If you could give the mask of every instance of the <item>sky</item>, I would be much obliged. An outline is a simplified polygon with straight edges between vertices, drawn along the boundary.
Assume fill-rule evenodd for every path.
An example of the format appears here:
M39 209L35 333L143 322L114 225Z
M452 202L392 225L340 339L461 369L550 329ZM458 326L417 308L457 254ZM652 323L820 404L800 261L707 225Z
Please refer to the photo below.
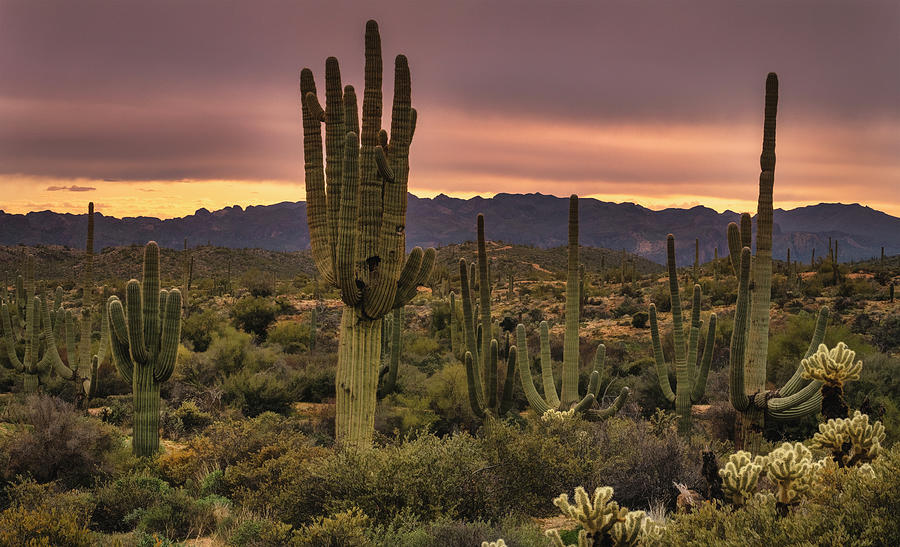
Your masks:
M780 79L775 206L787 208L823 202L861 203L900 217L900 1L595 1L455 0L451 2L380 0L376 2L246 1L0 0L0 209L12 214L44 209L81 213L90 200L106 215L175 217L236 204L242 206L304 200L298 77L301 67L312 68L322 89L325 57L338 56L345 82L362 88L363 34L367 18L379 21L386 68L398 52L410 58L413 104L420 114L411 152L410 191L421 197L491 195L501 192L569 194L658 208L703 205L719 210L755 211L766 73L776 71ZM390 104L393 75L385 74L385 101Z

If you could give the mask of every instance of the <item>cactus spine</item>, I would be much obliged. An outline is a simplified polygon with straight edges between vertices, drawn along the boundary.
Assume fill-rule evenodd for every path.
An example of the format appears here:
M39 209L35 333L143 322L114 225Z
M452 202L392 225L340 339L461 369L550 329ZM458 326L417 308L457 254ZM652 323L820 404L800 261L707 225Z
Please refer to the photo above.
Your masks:
M679 432L684 435L690 433L692 404L698 403L704 394L714 344L717 318L715 313L710 314L702 358L699 357L699 334L703 323L700 318L701 288L699 284L694 284L690 326L687 339L685 341L680 292L676 271L675 248L674 236L670 233L667 238L667 261L672 315L673 313L674 361L676 376L676 387L674 393L671 387L668 374L669 369L666 363L661 345L655 304L650 304L649 314L652 342L659 384L663 394L670 403L675 403Z
M470 284L470 273L471 269L464 259L460 259L459 267L463 308L463 330L465 346L464 360L467 376L467 382L470 405L475 415L482 419L502 417L511 409L515 367L517 355L514 346L510 348L507 360L506 374L502 395L498 401L498 378L497 371L499 355L499 343L493 336L493 326L491 318L490 282L487 273L488 263L486 252L484 217L480 213L477 218L477 238L478 296L479 300L478 321L476 326L476 314L473 304L474 292Z
M550 360L549 327L545 320L540 325L542 382L545 397L538 394L531 375L525 327L521 324L517 325L516 336L520 379L530 406L541 416L549 410L566 411L572 409L591 418L602 419L615 414L624 403L629 392L628 388L624 388L611 407L601 411L591 410L599 394L601 374L605 367L605 346L601 343L597 349L587 392L583 397L578 394L579 344L579 326L582 283L579 273L578 211L578 196L572 195L570 199L568 232L567 277L566 287L564 355L561 392L557 393Z
M775 160L775 131L778 95L778 81L775 73L769 73L766 82L765 116L758 204L756 254L753 258L751 284L750 225L750 214L742 214L740 229L734 222L728 225L728 240L732 264L738 277L738 294L730 358L730 397L732 404L742 415L742 421L736 444L742 445L748 441L752 452L758 453L761 439L760 435L765 417L776 419L794 419L815 412L821 404L821 382L802 378L803 368L799 364L793 376L781 389L767 392L765 384L772 274L772 255L773 195ZM805 357L814 353L823 338L829 313L827 308L822 308L819 313L812 341Z
M138 457L152 456L159 449L159 408L161 384L170 378L175 366L180 338L181 318L181 293L176 288L170 291L160 290L159 260L159 246L151 241L145 246L142 283L132 278L127 285L124 305L116 295L108 299L108 311L111 330L111 348L117 368L124 379L132 384L134 412L133 441L133 452Z
M398 55L395 64L395 82L390 141L387 132L381 129L382 91L382 65L381 46L377 23L369 20L365 28L365 85L362 109L361 133L355 91L351 86L342 87L338 61L332 57L325 61L325 108L320 107L312 71L303 68L300 84L301 88L307 210L312 256L323 279L339 288L344 305L340 327L336 387L336 435L338 442L368 447L372 439L380 362L382 318L393 309L405 305L416 293L416 288L429 280L435 250L414 249L407 257L405 250L406 201L409 169L409 150L415 129L416 113L411 107L409 67L405 56ZM325 167L323 163L322 121L325 126Z

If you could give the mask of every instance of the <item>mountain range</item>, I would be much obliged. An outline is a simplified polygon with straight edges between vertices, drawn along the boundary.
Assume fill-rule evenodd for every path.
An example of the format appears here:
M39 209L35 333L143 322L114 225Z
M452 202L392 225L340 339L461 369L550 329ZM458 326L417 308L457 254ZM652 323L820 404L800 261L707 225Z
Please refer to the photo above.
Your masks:
M161 246L181 249L185 237L190 247L207 244L235 248L258 248L279 251L299 251L309 247L305 202L284 202L272 205L242 207L234 206L211 212L204 208L184 217L163 220L151 217L130 217L118 218L95 214L97 248L157 241ZM407 246L439 246L474 240L477 213L485 214L487 239L544 248L566 245L568 199L542 194L498 194L491 198L457 199L442 194L430 199L409 195L407 218ZM659 263L664 263L666 234L675 234L679 266L693 263L695 238L699 239L700 262L711 260L717 247L720 256L727 254L726 225L739 219L739 213L728 211L721 213L703 206L654 210L631 203L613 203L582 197L580 203L580 240L582 245L631 252ZM787 210L774 210L773 256L783 260L790 247L793 259L809 263L814 248L817 257L826 256L830 238L838 242L839 261L867 259L880 255L882 245L887 255L900 254L900 219L860 204L823 203ZM86 216L45 211L11 215L0 210L0 245L37 244L83 247L86 230Z

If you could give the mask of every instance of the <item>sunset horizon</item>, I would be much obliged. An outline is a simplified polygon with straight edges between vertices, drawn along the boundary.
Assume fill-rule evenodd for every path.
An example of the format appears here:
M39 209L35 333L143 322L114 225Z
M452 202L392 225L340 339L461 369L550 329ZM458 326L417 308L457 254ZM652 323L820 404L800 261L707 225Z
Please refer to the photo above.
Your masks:
M99 211L112 216L180 217L204 209L304 200L298 74L303 66L320 75L327 55L339 57L347 83L362 84L361 30L367 18L376 17L385 31L385 58L401 53L409 57L419 123L411 156L410 191L417 196L487 197L499 193L575 194L613 202L632 202L653 209L702 205L718 210L755 211L763 80L768 71L778 72L781 81L775 205L786 209L823 202L855 202L900 217L900 106L900 75L882 70L885 52L900 49L897 4L869 3L850 11L838 3L761 4L769 9L699 2L693 16L661 3L651 10L615 1L596 6L573 3L567 11L539 4L521 6L517 25L504 25L501 5L408 6L397 12L387 2L347 19L341 7L297 6L276 2L234 5L228 11L202 2L144 4L88 2L75 8L65 3L3 4L0 26L0 98L0 208L11 214L42 210L79 213L93 200ZM620 32L619 26L642 21L637 37ZM388 98L393 78L385 77Z

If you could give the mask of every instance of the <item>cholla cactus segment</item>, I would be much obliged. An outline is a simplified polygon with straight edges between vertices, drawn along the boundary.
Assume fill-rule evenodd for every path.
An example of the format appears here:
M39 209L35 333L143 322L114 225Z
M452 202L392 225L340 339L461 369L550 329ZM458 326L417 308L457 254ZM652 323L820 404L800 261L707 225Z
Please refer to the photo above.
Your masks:
M724 467L718 471L722 481L722 486L726 495L733 504L742 505L752 496L757 486L759 477L765 464L765 458L758 456L751 458L751 454L746 451L739 451L730 455Z
M791 505L797 503L803 495L811 489L816 479L817 472L822 468L824 464L814 461L810 450L800 442L790 443L786 442L770 453L765 460L765 468L767 476L776 487L775 497L778 502L785 505Z
M545 423L559 423L564 422L575 416L575 409L573 408L566 411L559 411L555 409L549 409L541 416L541 420Z
M638 545L643 537L655 526L648 524L649 520L644 511L630 511L625 517L624 521L615 523L609 533L615 547L629 547Z
M849 467L870 462L877 458L882 449L881 443L886 438L883 424L879 421L869 424L869 416L856 411L852 418L832 419L825 423L819 425L819 432L815 434L812 440L814 447L823 448L831 451L834 459L840 466Z
M596 538L609 533L617 522L624 522L629 510L623 507L619 507L618 502L612 501L613 487L597 487L590 498L583 487L579 486L575 491L575 506L569 503L568 495L564 493L552 501L558 507L563 514L577 521L589 535Z
M803 378L818 380L829 386L841 387L848 381L859 379L859 375L862 368L862 360L854 361L856 352L848 348L843 342L839 342L835 347L829 350L825 344L819 344L818 349L814 354L802 360L801 364L803 368Z
M495 541L491 542L485 541L482 542L481 547L507 547L507 545L504 540L505 539L500 538Z

